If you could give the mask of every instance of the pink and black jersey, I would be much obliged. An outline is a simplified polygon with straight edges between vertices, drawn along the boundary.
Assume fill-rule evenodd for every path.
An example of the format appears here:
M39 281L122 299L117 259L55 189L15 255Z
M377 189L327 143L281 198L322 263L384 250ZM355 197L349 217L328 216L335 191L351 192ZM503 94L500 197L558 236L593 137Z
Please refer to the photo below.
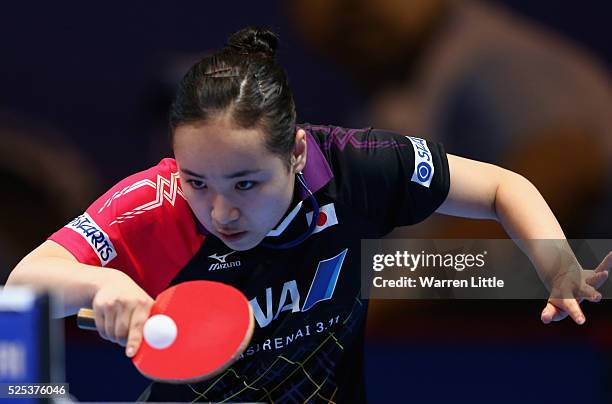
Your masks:
M126 273L154 298L167 287L171 281L198 251L205 238L199 231L194 217L182 193L176 163L173 159L165 158L156 166L122 180L96 201L83 213L54 234L49 238L65 247L82 263L118 269Z
M395 227L413 224L423 220L436 210L446 198L450 184L448 164L443 146L418 138L372 129L350 129L306 124L301 126L307 132L308 154L304 177L320 208L318 216L314 217L312 204L305 191L297 186L293 201L285 216L259 246L247 251L233 251L199 225L182 194L175 161L165 158L157 166L123 180L93 204L87 211L53 235L51 239L63 245L81 262L115 268L127 273L153 297L169 286L185 281L203 279L223 282L238 287L250 300L256 321L253 339L240 360L214 379L191 385L152 384L140 399L154 401L312 401L357 402L365 400L363 377L363 342L367 301L361 298L360 239L382 237ZM317 226L303 242L290 248L271 248L289 243L307 232L313 219Z

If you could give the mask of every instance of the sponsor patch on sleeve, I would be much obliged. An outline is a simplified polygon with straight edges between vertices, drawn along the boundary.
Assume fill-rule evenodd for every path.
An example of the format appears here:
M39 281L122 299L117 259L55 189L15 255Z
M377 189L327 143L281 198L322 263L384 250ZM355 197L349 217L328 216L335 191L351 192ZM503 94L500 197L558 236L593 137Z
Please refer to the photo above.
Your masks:
M116 250L109 237L86 212L64 226L76 232L87 241L97 255L100 260L101 265L105 266L117 256Z
M425 187L429 188L434 174L434 168L432 156L425 140L417 137L406 136L411 142L413 146L415 164L413 173L411 178L411 182L415 182Z

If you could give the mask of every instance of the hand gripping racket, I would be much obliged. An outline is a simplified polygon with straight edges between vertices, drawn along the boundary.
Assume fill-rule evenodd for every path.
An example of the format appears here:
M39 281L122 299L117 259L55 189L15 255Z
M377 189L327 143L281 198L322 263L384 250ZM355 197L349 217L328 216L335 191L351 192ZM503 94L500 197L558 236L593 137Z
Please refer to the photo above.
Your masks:
M150 312L149 318L145 324L144 337L138 350L132 359L135 366L144 376L157 381L173 383L189 383L205 380L220 373L238 359L249 343L254 329L254 320L251 306L245 296L238 290L231 286L222 283L209 281L190 281L173 286L159 294ZM95 317L92 309L80 309L76 320L79 328L95 330Z

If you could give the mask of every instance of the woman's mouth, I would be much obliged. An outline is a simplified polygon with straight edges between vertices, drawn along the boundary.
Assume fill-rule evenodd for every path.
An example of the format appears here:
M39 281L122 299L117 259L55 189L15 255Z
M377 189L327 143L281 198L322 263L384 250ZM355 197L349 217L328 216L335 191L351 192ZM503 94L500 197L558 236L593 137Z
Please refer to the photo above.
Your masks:
M218 231L218 233L222 240L227 241L237 241L239 240L246 235L247 231L235 232L227 232Z

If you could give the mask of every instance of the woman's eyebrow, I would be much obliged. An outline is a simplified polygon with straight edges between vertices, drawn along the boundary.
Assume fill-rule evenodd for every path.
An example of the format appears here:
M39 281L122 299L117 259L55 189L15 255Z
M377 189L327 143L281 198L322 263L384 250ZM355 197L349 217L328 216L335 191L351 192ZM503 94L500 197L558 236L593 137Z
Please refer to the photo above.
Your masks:
M202 178L205 178L205 176L198 174L190 170L185 168L181 168L181 172L182 171L187 174L191 176Z
M239 171L229 175L225 176L225 178L230 179L247 176L250 175L258 173L262 171L261 169L256 169L252 170L245 170Z
M235 178L242 177L258 173L262 171L261 169L256 169L252 170L243 170L224 176L224 178L231 179ZM181 168L181 172L182 171L187 174L192 176L204 179L206 179L206 175L196 173L190 170L185 168Z

